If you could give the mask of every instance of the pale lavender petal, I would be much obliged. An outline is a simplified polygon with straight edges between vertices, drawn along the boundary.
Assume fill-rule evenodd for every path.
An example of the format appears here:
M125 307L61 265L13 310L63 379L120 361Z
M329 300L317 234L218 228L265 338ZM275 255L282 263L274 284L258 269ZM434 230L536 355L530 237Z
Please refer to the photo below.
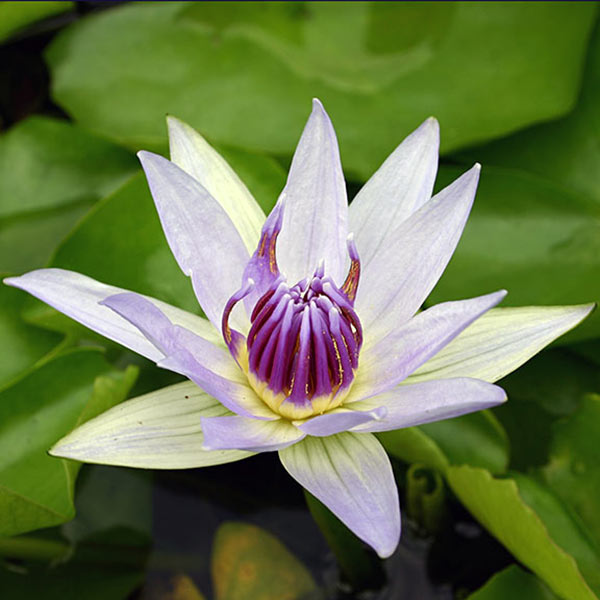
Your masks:
M387 408L387 413L382 419L357 426L353 431L379 432L414 426L455 417L495 406L506 400L506 394L500 387L477 379L461 378L428 381L409 385L399 385L389 392L361 401L349 404L350 409L370 411L374 408L383 406Z
M353 200L349 208L350 231L354 233L356 244L359 249L363 268L367 268L379 251L391 243L394 230L405 220L431 198L438 164L439 138L439 126L435 118L429 118L400 144L362 188Z
M201 423L204 439L204 448L208 450L228 449L258 452L272 451L282 449L301 440L306 434L300 431L284 418L272 421L267 421L248 418L241 416L203 417Z
M220 328L223 309L230 296L239 288L244 268L250 256L236 228L224 210L202 185L184 171L163 157L147 152L139 152L139 157L145 172L169 245L183 272L191 278L197 298L206 315L216 328ZM234 324L237 328L244 327L245 322Z
M94 331L154 361L158 360L163 356L157 349L139 330L113 311L98 303L110 296L128 291L105 284L75 272L54 268L33 271L24 275L5 279L4 283L24 290ZM171 321L192 330L196 334L214 343L220 341L220 336L207 320L152 298L144 297L168 316Z
M158 361L158 365L182 374L190 379L205 391L216 398L226 407L237 414L265 419L277 418L257 396L249 386L231 357L222 349L208 346L207 342L181 327L174 326L160 310L142 297L132 293L128 293L109 297L103 303L133 324L161 351L165 358ZM216 371L225 372L225 377Z
M358 426L376 420L383 419L387 413L387 409L383 406L372 406L366 411L361 407L355 409L353 405L350 410L347 408L338 408L321 415L310 418L296 426L308 435L319 437L332 435L346 431Z
M438 352L478 318L502 300L506 294L505 290L466 300L448 302L436 305L418 314L403 326L391 331L383 338L371 340L363 349L355 382L348 399L349 402L367 398L388 390L394 387Z
M283 225L278 244L277 254L280 269L290 282L296 282L313 273L319 262L324 259L326 272L339 284L343 281L344 270L347 259L346 250L347 226L347 196L336 137L332 124L321 103L316 98L313 102L313 110L297 147L281 199L285 205Z
M381 249L362 273L355 306L365 330L381 335L392 328L398 327L414 315L435 285L453 254L462 232L471 208L478 182L480 167L476 165L424 205L420 209L394 229L386 247Z
M290 475L331 510L337 517L361 539L374 548L381 558L391 556L397 546L400 535L400 515L398 494L389 458L376 438L370 434L341 433L331 437L309 437L279 452L281 462Z

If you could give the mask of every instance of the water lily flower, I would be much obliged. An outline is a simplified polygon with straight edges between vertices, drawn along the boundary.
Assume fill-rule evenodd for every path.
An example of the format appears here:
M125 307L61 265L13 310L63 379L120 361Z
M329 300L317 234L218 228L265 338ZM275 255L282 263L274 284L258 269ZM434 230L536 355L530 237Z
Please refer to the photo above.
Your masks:
M265 451L277 451L285 470L384 558L394 551L401 535L398 494L389 459L374 434L456 416L501 404L507 395L493 382L512 371L547 344L582 320L593 306L494 308L506 294L502 290L471 299L451 301L419 310L453 255L474 199L480 171L478 164L431 198L440 148L438 123L431 117L398 146L349 205L335 133L323 106L317 99L295 152L285 187L267 220L251 194L225 161L196 131L174 118L168 118L171 161L146 151L139 154L169 245L182 271L189 276L206 320L155 299L92 280L84 275L59 269L43 269L6 280L94 330L189 380L120 404L68 434L51 449L52 455L86 462L149 468L192 468L234 461Z

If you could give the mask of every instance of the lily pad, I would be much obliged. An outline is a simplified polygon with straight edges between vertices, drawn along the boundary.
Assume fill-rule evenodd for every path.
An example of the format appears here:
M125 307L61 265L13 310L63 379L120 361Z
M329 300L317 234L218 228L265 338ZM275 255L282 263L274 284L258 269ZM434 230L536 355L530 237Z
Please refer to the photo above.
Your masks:
M0 137L0 254L2 261L0 268L5 271L20 272L44 265L61 239L95 201L118 188L137 168L137 161L132 154L65 121L38 116L34 116L18 124Z
M600 204L600 119L597 108L600 103L600 30L597 30L590 44L584 79L580 98L574 109L568 116L550 123L535 126L501 140L482 147L476 148L460 156L461 159L477 160L486 165L496 165L537 174L547 180L555 183L567 190L571 190Z
M600 300L600 279L597 275L600 269L600 205L538 177L499 167L488 167L483 170L475 204L458 247L447 269L428 300L431 303L479 295L501 288L508 289L508 295L502 305L511 306L580 304ZM600 313L596 312L566 336L560 338L559 343L592 338L600 335ZM438 178L438 185L442 185L459 175L460 169L445 167Z
M187 121L212 140L221 144L290 156L309 111L310 98L316 95L326 104L338 129L346 169L365 180L407 133L432 114L441 119L445 152L503 135L529 124L558 117L571 109L578 93L582 65L596 10L592 3L384 3L352 2L340 9L331 3L279 3L259 9L240 3L220 4L218 10L207 2L191 8L187 3L168 2L129 5L89 16L60 33L46 53L52 72L54 99L80 123L132 148L164 148L162 121L165 111Z
M24 376L13 385L0 393L0 451L3 457L0 473L0 512L4 515L0 525L0 535L8 536L62 523L74 517L73 490L79 463L50 457L46 452L57 440L80 423L124 399L136 376L135 369L131 368L123 372L110 368L99 351L81 349L60 355Z
M475 517L523 563L547 583L557 595L570 600L593 600L597 598L592 589L598 592L597 565L600 558L581 530L551 491L525 476L515 474L512 478L497 479L484 469L465 466L450 466L446 473L447 481L454 492Z
M253 525L244 523L230 522L222 525L217 532L212 551L212 575L215 594L215 600L299 600L317 591L316 585L307 569L271 534Z
M25 298L25 294L13 288L0 284L0 301L2 308L0 315L0 345L4 350L0 355L0 390L14 378L40 360L59 343L61 337L23 322L20 316L21 308Z
M583 528L593 539L600 550L600 516L598 512L598 500L600 496L600 465L598 459L598 441L600 437L600 395L588 395L583 398L580 408L566 421L556 423L554 427L554 435L550 451L550 461L542 470L545 481L555 493L572 512Z
M526 471L530 468L545 465L548 461L552 435L552 428L559 418L571 415L578 408L581 398L585 393L600 389L600 372L596 365L576 355L570 347L549 349L534 357L516 371L503 379L499 384L507 391L509 402L493 410L505 428L509 436L511 448L511 468ZM527 428L523 427L523 423L527 423Z
M494 576L481 588L474 593L468 596L467 600L505 600L509 598L521 598L529 600L558 600L558 598L543 582L534 575L527 572L516 565L512 565Z

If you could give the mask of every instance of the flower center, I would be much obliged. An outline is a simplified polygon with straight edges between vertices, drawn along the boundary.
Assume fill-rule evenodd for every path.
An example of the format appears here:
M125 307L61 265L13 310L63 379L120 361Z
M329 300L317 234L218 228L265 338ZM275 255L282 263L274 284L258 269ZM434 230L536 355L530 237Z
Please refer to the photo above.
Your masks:
M322 413L341 404L354 378L362 340L362 332L359 320L349 298L318 268L312 280L304 280L290 288L285 281L276 282L256 303L251 316L251 327L246 341L249 380L256 391L274 411L288 418L298 419Z
M288 419L303 419L326 411L341 405L353 382L362 343L362 329L354 305L360 274L360 260L351 236L348 240L350 267L343 285L339 288L330 277L326 276L323 262L316 269L312 278L302 280L291 288L279 271L276 256L276 241L282 224L282 205L278 203L265 223L257 249L247 266L244 275L245 284L227 301L222 318L223 337L231 353L246 374L253 389L273 411ZM229 318L235 304L252 294L260 297L254 304L250 317L251 325L247 338L229 326Z

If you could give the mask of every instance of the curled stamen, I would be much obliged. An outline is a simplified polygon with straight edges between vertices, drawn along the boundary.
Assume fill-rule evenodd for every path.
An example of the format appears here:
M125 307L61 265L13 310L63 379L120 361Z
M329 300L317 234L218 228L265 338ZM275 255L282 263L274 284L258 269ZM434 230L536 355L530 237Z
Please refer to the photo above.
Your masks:
M244 340L244 336L235 330L231 329L229 322L230 315L236 304L248 295L252 290L255 283L250 277L246 282L228 301L225 307L222 318L222 335L233 357L238 361L239 349Z
M347 247L351 262L350 268L345 281L342 286L341 290L348 298L354 304L360 276L360 262L353 236L353 234L349 234L347 241Z

